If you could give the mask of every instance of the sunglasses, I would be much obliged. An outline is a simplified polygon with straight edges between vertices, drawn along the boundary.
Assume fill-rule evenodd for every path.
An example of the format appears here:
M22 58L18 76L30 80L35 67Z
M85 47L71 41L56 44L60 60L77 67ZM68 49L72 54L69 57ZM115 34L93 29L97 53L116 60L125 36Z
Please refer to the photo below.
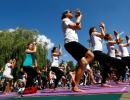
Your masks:
M68 11L68 13L72 13L72 11Z
M66 13L72 13L72 11L68 10L66 11L64 12Z

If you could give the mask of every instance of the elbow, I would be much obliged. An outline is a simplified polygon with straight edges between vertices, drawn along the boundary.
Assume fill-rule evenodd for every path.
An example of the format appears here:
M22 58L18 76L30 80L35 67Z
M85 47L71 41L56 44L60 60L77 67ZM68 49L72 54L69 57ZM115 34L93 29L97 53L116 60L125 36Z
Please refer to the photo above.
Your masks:
M36 50L36 49L34 49L33 51L35 54Z
M59 56L62 56L62 53L59 53Z
M82 27L81 28L81 24L78 28L80 31Z
M104 40L106 36L107 35L103 34L102 33L101 38L104 38Z
M127 46L129 46L129 43L127 43Z
M81 25L77 25L76 28L77 30L81 30Z

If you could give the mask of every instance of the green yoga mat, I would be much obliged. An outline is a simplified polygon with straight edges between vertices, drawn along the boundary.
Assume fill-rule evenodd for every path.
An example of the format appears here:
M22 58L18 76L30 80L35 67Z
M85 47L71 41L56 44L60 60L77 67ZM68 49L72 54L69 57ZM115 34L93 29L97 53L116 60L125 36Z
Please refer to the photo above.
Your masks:
M98 94L94 95L80 95L72 96L74 95L70 96L45 96L43 97L44 96L38 97L12 97L4 99L5 100L120 100L120 99L122 95L123 94Z

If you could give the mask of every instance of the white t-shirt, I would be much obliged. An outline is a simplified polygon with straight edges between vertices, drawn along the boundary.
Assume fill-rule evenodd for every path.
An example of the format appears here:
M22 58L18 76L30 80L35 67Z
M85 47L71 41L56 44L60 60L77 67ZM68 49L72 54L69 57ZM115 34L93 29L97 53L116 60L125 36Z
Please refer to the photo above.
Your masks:
M52 56L52 62L51 67L59 67L59 57L57 56Z
M73 41L78 42L78 36L75 30L69 27L68 25L72 23L74 23L68 18L64 18L62 21L62 27L64 34L65 41L64 39L65 43L68 43Z
M91 40L93 48L93 51L102 51L103 50L102 45L102 39L99 37L95 35L91 34ZM101 33L96 32L96 34L100 34Z
M13 77L11 74L11 64L9 63L8 62L5 66L5 68L3 74L4 77L12 79Z
M108 51L108 55L111 57L115 57L115 48L114 44L110 44L108 40L108 44L107 42L106 44Z
M122 44L119 44L119 49L121 53L121 56L124 57L128 57L129 55L129 53L127 47L123 47Z
M121 59L121 53L119 49L116 54L115 52L115 55L117 59Z

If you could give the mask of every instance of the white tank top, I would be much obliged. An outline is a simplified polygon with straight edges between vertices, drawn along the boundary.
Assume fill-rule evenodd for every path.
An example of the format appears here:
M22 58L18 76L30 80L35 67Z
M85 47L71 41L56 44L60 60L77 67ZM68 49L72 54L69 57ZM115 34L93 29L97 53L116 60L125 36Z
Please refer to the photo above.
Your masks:
M64 39L65 37L64 41L65 39L65 43L68 43L73 41L78 42L78 36L75 30L69 27L68 25L72 23L74 23L68 18L64 18L62 21L62 27L64 34Z
M92 34L91 36L91 40L93 49L93 51L102 51L103 50L102 47L102 39L101 38L96 36ZM96 34L101 34L97 32L96 32Z
M119 49L121 53L121 56L124 57L128 57L129 55L129 53L127 47L123 47L120 43L119 45Z
M107 42L106 44L108 51L108 55L111 57L115 57L115 49L114 44L110 44L108 40L108 44Z
M59 67L59 57L57 56L52 56L52 62L51 67Z
M5 69L4 70L3 75L8 76L6 75L11 75L11 65L12 64L8 63L5 65Z

